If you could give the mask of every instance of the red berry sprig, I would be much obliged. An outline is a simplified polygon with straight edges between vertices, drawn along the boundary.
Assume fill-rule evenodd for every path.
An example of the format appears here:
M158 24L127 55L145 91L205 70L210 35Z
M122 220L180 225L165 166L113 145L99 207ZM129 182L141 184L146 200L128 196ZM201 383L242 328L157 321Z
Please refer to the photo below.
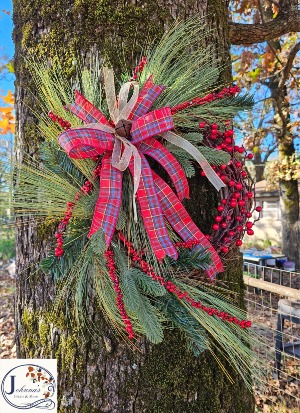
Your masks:
M147 63L147 59L144 55L141 60L138 65L137 65L133 71L133 74L131 78L130 77L130 81L136 81L138 77L139 73L140 75L142 71L143 71L145 66Z
M178 242L173 245L178 248L193 248L194 246L202 244L202 241L198 240L188 240L190 241L182 242Z
M63 235L67 228L67 226L73 214L73 210L77 202L82 194L87 194L93 190L93 186L90 181L87 180L77 193L74 198L74 202L68 202L67 204L67 208L65 212L64 217L59 224L56 232L55 235L57 242L55 250L55 256L59 259L64 254L63 243Z
M239 320L238 318L231 316L227 313L211 307L207 307L203 305L200 301L196 301L191 297L189 296L187 292L182 292L175 284L170 281L166 281L163 277L158 275L153 271L153 267L146 262L134 249L131 242L127 240L123 234L119 231L119 236L120 240L124 243L133 262L139 265L143 271L155 281L159 282L169 292L175 295L178 299L187 301L190 305L196 308L200 309L206 313L211 316L215 316L225 321L238 325L242 328L247 328L251 327L251 321L245 320ZM184 243L180 243L174 244L179 247L184 246L191 247L198 244L198 241L193 240Z
M171 108L171 111L172 115L173 115L179 111L184 110L188 108L201 105L212 102L213 101L218 99L222 99L225 97L233 96L237 93L240 92L240 88L237 86L233 86L231 87L222 89L220 92L217 92L211 93L202 98L198 97L193 99L192 100L181 103Z
M113 283L113 287L116 294L116 303L120 314L128 334L128 339L133 339L134 337L133 327L125 308L122 292L120 287L115 265L113 253L111 250L107 250L104 254L106 258L110 277Z
M67 121L60 117L56 115L51 111L49 111L48 115L51 120L60 124L63 129L67 130L71 128L71 124Z

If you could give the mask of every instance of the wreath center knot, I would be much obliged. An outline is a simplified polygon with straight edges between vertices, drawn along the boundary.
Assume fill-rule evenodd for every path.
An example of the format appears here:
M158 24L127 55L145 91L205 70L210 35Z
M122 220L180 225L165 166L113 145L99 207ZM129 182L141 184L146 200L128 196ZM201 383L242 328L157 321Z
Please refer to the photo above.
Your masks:
M115 130L118 135L129 140L131 140L131 133L132 121L123 119L120 119L115 126Z

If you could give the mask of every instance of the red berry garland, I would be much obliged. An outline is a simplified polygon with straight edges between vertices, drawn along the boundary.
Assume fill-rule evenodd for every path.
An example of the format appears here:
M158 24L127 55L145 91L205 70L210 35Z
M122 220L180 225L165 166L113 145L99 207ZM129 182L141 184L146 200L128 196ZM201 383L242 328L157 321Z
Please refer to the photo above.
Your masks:
M159 282L163 286L171 293L176 295L180 300L185 300L194 307L206 312L209 316L215 316L231 323L237 324L242 328L247 328L251 327L251 321L245 320L240 320L235 317L230 316L228 313L220 311L214 308L204 306L200 301L196 301L189 296L187 292L182 292L175 284L170 281L166 281L163 277L156 274L153 270L152 266L147 263L144 259L140 257L133 247L130 241L126 240L125 236L119 231L119 236L120 240L124 243L127 248L128 253L131 257L133 262L139 265L143 271L155 281ZM178 247L190 248L198 244L200 242L191 240L191 241L180 243L174 244Z
M77 193L74 198L74 202L68 202L67 204L67 208L63 219L58 226L55 236L57 240L57 244L55 250L55 255L58 259L64 254L63 243L63 234L66 230L70 219L72 218L73 210L75 206L81 195L86 194L87 194L93 190L93 186L90 181L87 180Z
M115 265L114 260L113 252L109 249L105 252L105 256L107 260L108 269L109 271L109 275L112 281L114 286L114 290L116 294L116 301L118 308L126 329L128 336L129 340L134 338L134 334L131 322L125 308L122 292L120 288L119 281L118 279Z
M231 86L233 87L225 88L219 92L211 93L202 98L198 97L191 100L192 101L187 101L179 104L175 106L170 110L173 115L179 111L195 106L197 106L205 104L213 101L219 99L226 97L234 96L237 92L241 92L238 86ZM212 136L217 136L217 124L214 124L210 126L212 126L212 130L216 132L211 132ZM205 126L205 122L201 122L199 125L200 129L201 128Z
M51 111L49 111L48 115L52 121L59 123L63 129L67 130L67 129L71 128L71 124L67 121L60 117L56 115Z
M130 77L130 81L136 81L138 77L138 75L142 72L144 68L147 63L147 59L144 55L141 60L138 65L137 65L133 71L133 74L131 78Z

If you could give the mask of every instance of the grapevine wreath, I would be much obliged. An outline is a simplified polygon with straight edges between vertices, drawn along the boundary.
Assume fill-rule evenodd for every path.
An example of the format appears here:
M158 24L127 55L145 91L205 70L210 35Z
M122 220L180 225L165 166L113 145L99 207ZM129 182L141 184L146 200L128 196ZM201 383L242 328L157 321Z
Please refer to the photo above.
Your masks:
M41 269L53 275L58 286L56 303L68 302L72 298L78 320L87 320L90 299L95 294L103 314L117 332L131 340L143 334L154 344L163 341L164 328L177 327L183 332L192 351L197 355L207 348L214 354L217 347L249 384L253 354L249 345L253 337L243 311L230 302L227 295L212 285L216 274L223 271L223 261L232 245L240 246L243 233L252 234L253 195L250 181L244 168L244 160L252 156L244 153L244 148L235 144L230 118L252 103L250 97L240 96L238 86L216 87L220 72L218 66L213 66L210 50L199 50L198 39L207 35L207 31L196 18L170 28L153 51L141 59L131 76L121 75L125 81L116 83L113 69L100 65L96 58L90 69L79 70L75 81L67 82L59 65L50 67L36 62L29 63L39 96L34 111L39 120L38 127L44 139L41 149L41 164L29 159L18 166L18 188L15 198L18 214L39 216L47 224L57 224L52 252L40 264ZM213 235L203 234L190 217L181 201L189 198L188 178L200 173L211 182L211 191L219 191L220 199L213 227L205 230ZM154 163L159 164L169 178L170 186L152 167ZM208 283L194 275L201 272L206 274Z

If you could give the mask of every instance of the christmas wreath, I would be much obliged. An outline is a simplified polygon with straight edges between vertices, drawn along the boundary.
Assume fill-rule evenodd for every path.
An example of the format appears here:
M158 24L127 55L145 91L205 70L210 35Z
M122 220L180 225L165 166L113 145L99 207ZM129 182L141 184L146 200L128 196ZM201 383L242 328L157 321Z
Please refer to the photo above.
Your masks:
M42 217L45 225L56 225L54 248L40 264L41 269L53 275L57 285L56 306L72 301L78 319L87 323L89 303L94 299L117 333L131 340L143 334L154 344L163 341L164 328L179 328L185 335L191 349L196 355L208 348L214 355L216 346L249 384L253 354L249 346L251 339L249 332L250 322L245 319L245 313L231 302L226 292L212 286L216 274L223 271L222 261L233 244L240 245L243 232L252 233L253 222L248 221L253 211L251 184L244 169L243 159L246 155L242 146L235 145L230 118L252 103L250 98L238 95L239 90L236 86L216 87L221 69L212 65L211 51L198 49L198 39L206 33L198 19L191 19L170 29L147 57L143 57L128 81L115 83L114 71L94 59L91 69L78 70L76 80L66 81L59 65L49 67L40 63L29 62L39 98L34 111L39 121L38 126L44 140L41 149L41 163L28 159L18 166L18 189L14 197L18 215ZM189 198L188 179L199 172L212 183L211 190L220 191L220 199L211 235L204 235L190 217L181 201ZM152 166L158 164L163 172L160 176ZM203 282L204 271L210 282Z

